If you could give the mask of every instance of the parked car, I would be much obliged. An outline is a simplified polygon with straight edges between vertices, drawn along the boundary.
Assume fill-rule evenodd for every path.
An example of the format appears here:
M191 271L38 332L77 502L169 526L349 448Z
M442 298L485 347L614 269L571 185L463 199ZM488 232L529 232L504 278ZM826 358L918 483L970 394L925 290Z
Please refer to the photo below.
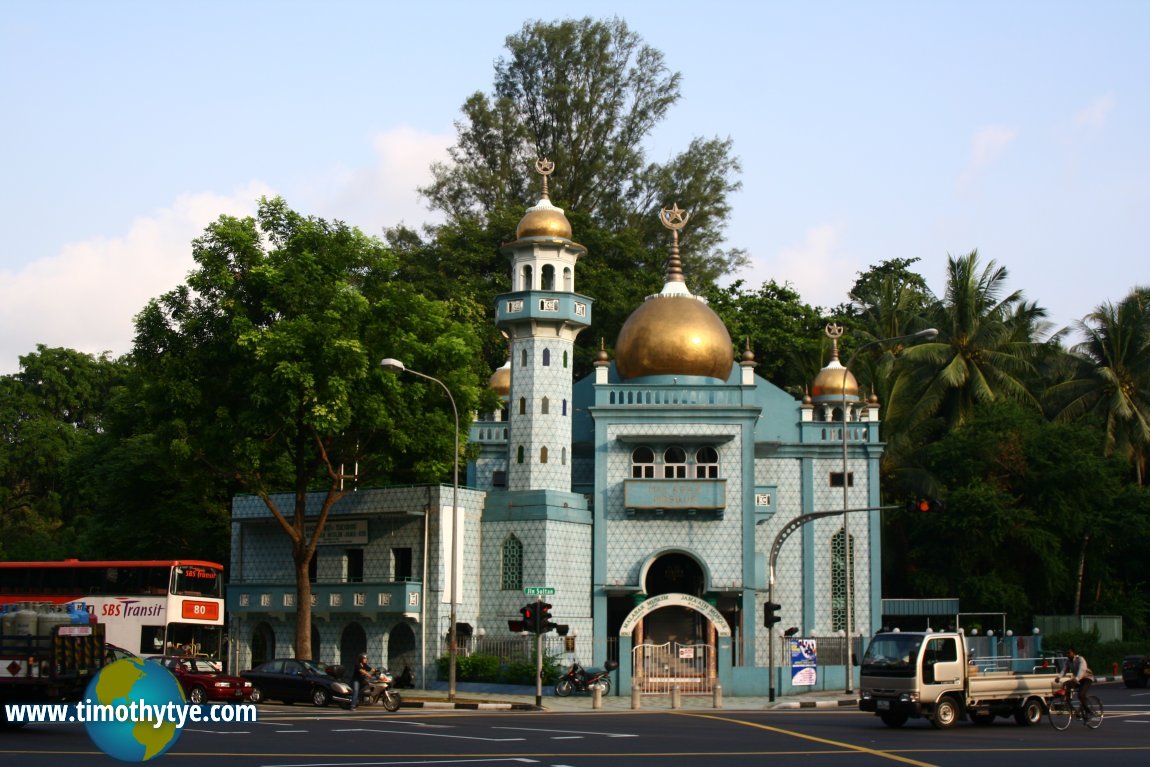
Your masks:
M177 678L190 703L201 704L211 701L240 702L252 701L254 686L249 680L219 672L217 664L206 659L171 656L157 656L149 658L165 666Z
M138 657L133 653L114 644L106 643L105 660L105 664L110 664L116 661L125 659Z
M253 684L252 701L278 700L288 703L311 701L315 706L326 706L334 701L340 704L350 705L351 695L350 685L330 675L312 661L295 659L274 659L266 662L251 670L242 672L241 676Z
M1124 657L1122 665L1122 677L1126 688L1145 688L1150 680L1150 655L1129 655Z

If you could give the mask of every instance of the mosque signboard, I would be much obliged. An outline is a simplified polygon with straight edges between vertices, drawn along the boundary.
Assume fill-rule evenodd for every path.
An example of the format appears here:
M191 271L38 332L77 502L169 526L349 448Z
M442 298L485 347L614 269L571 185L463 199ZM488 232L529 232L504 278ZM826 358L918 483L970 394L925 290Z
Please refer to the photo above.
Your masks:
M687 479L666 480L648 479L629 479L624 481L624 506L629 509L658 510L720 510L726 507L724 479L691 480Z

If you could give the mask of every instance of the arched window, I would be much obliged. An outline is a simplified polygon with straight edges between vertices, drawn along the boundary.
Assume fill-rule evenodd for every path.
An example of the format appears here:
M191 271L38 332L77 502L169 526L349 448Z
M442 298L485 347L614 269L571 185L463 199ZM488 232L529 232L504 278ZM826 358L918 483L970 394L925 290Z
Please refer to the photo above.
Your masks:
M832 631L846 630L846 625L848 582L846 547L846 534L842 528L831 539L831 589ZM853 570L857 568L851 567L849 592L852 598L856 592ZM853 636L855 622L854 617L858 611L851 610L851 626L847 633ZM854 565L853 535L850 539L850 558Z
M526 415L526 398L521 397L519 401L519 415Z
M561 453L561 465L567 465L567 448L563 446Z
M543 397L541 401L541 414L549 414L549 397Z
M562 403L562 408L561 412L562 416L566 416L567 414L567 400L563 398Z
M682 448L677 446L673 446L666 449L663 456L664 461L663 474L664 478L671 479L686 479L686 451Z
M523 575L523 544L515 535L511 534L504 540L502 548L501 579L501 590L511 590L518 591L522 589Z
M719 477L718 456L717 450L713 447L709 446L705 446L696 451L695 458L695 477L701 479L715 479Z
M564 368L568 368L568 352L564 350L562 357L562 364Z
M654 463L654 454L652 449L645 446L634 448L631 455L632 469L631 477L638 479L653 479L655 470Z
M542 353L542 366L550 366L551 355L549 349L545 348Z
M524 464L524 448L521 444L517 449L517 464Z
M524 265L522 272L520 290L532 290L532 267L529 265Z
M548 462L548 448L544 446L540 450L540 463L545 464Z
M521 367L526 367L528 362L527 351L526 349L521 349Z
M573 273L570 267L565 267L563 271L563 279L564 285L563 289L568 292L573 292Z
M555 266L548 264L542 267L541 272L541 290L555 290Z

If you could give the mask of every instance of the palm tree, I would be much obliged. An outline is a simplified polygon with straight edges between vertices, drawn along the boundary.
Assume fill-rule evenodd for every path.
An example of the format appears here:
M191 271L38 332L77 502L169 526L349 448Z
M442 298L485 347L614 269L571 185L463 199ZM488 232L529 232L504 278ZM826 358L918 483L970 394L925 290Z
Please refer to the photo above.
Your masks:
M1092 418L1103 424L1105 433L1104 454L1121 456L1133 464L1139 485L1143 485L1150 442L1150 287L1136 287L1117 305L1106 301L1074 326L1086 339L1070 350L1080 361L1079 373L1075 378L1052 387L1048 395L1060 405L1057 418L1068 420Z
M1044 326L1045 309L1024 301L1021 290L1003 296L1008 271L991 260L981 271L977 250L965 256L948 257L945 297L928 310L929 323L941 331L937 341L907 348L902 354L907 367L896 379L891 394L890 418L898 418L901 427L911 431L934 419L947 428L960 427L972 417L976 404L1004 397L1037 408L1038 403L1025 382L1033 376L1032 360L1039 345L1034 334Z

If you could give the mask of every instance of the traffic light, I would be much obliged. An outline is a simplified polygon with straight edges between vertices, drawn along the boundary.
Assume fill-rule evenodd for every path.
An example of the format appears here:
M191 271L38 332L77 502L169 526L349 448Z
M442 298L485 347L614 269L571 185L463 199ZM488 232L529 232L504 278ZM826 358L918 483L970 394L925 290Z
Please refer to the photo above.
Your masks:
M928 513L942 512L944 508L943 502L935 498L927 497L921 497L908 501L907 506L907 510L911 512Z
M545 602L539 602L537 606L539 610L538 615L538 629L537 633L541 634L549 632L557 626L552 620L551 610L552 605Z
M764 605L764 627L770 628L777 623L782 619L775 613L782 608L778 603L770 602L766 602Z
M523 630L529 632L539 634L539 611L537 608L537 603L532 602L522 607L520 611L523 618Z

